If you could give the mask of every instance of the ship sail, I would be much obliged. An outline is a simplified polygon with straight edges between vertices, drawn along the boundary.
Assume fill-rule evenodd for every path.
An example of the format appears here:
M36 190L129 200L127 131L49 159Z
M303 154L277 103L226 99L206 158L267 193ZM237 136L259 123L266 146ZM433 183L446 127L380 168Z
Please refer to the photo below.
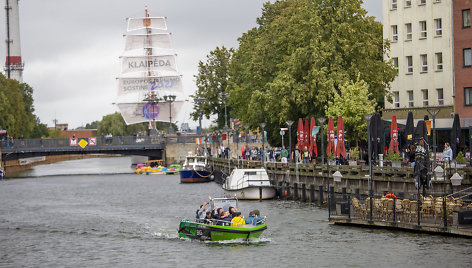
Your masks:
M128 23L127 31L132 33L125 35L125 44L124 53L120 58L122 63L121 74L117 77L118 83L118 97L117 106L127 125L145 122L149 122L155 130L155 121L170 122L182 108L184 101L179 100L179 95L183 95L183 89L182 80L176 64L176 54L172 50L170 34L165 32L153 33L152 30L167 31L166 17L149 17L146 9L146 17L140 18L131 18L127 19ZM143 29L145 33L136 33ZM170 96L174 98L166 98Z
M130 35L126 35L125 47L125 51L147 48L166 49L171 49L171 45L170 34L166 33L159 33L155 34L146 35L148 34Z

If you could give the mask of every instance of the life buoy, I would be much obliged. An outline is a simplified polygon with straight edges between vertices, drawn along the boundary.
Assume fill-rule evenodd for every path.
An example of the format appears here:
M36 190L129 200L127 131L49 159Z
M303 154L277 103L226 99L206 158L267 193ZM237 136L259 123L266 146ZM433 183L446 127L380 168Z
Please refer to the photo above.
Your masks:
M385 195L385 198L390 198L397 199L397 197L393 194L389 193Z

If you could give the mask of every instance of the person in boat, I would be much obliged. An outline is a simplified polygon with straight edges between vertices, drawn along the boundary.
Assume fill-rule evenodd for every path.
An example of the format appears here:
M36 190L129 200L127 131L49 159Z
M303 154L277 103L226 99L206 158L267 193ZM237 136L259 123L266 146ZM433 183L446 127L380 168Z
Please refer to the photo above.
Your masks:
M217 225L226 226L230 226L231 221L232 219L228 211L221 210L220 215L220 217L217 223Z
M231 221L231 226L234 227L241 227L245 225L245 220L242 218L241 213L241 212L236 211L235 213L234 211L233 217Z
M253 211L251 211L247 219L245 219L245 223L248 224L257 225L261 224L266 217L260 217L256 216L255 212Z
M208 203L206 200L199 208L196 213L197 219L198 220L203 221L205 217L206 213L206 207L208 204Z
M215 206L214 210L213 208L212 218L214 219L218 219L220 218L220 214L223 209L221 208L219 208Z
M203 221L206 224L211 224L213 222L212 213L211 211L207 211L205 217Z

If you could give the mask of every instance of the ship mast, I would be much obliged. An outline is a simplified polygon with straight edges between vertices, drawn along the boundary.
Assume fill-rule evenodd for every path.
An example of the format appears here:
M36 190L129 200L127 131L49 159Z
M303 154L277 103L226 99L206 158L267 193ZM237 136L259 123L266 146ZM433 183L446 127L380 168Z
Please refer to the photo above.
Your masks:
M150 98L145 98L148 100L150 99L150 103L152 106L152 112L151 131L152 133L157 134L156 120L155 113L155 105L157 104L158 100L154 90L151 89L150 96ZM149 18L149 14L146 6L145 11L145 20L144 25L147 27L146 30L147 39L146 37L146 43L149 42L149 37L152 33L152 28L150 27L151 21ZM153 53L152 48L152 46L148 46L150 47L145 48L147 57L148 57L148 63L151 59L151 57ZM151 76L151 66L148 65L147 80L149 80Z

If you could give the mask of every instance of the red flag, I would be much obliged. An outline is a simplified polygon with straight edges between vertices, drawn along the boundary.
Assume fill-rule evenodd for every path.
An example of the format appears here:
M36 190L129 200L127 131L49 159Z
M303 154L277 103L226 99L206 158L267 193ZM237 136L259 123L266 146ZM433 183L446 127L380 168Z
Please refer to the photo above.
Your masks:
M346 156L346 152L344 142L344 129L342 116L339 116L338 118L337 129L337 137L336 152L336 156L339 158L341 155L344 159Z
M330 153L335 153L335 148L334 144L335 136L334 125L333 118L331 117L329 117L328 122L328 141L326 154L329 158Z
M397 153L399 151L398 130L396 116L392 116L391 131L390 133L391 137L390 143L389 146L389 150L391 150L395 153Z

